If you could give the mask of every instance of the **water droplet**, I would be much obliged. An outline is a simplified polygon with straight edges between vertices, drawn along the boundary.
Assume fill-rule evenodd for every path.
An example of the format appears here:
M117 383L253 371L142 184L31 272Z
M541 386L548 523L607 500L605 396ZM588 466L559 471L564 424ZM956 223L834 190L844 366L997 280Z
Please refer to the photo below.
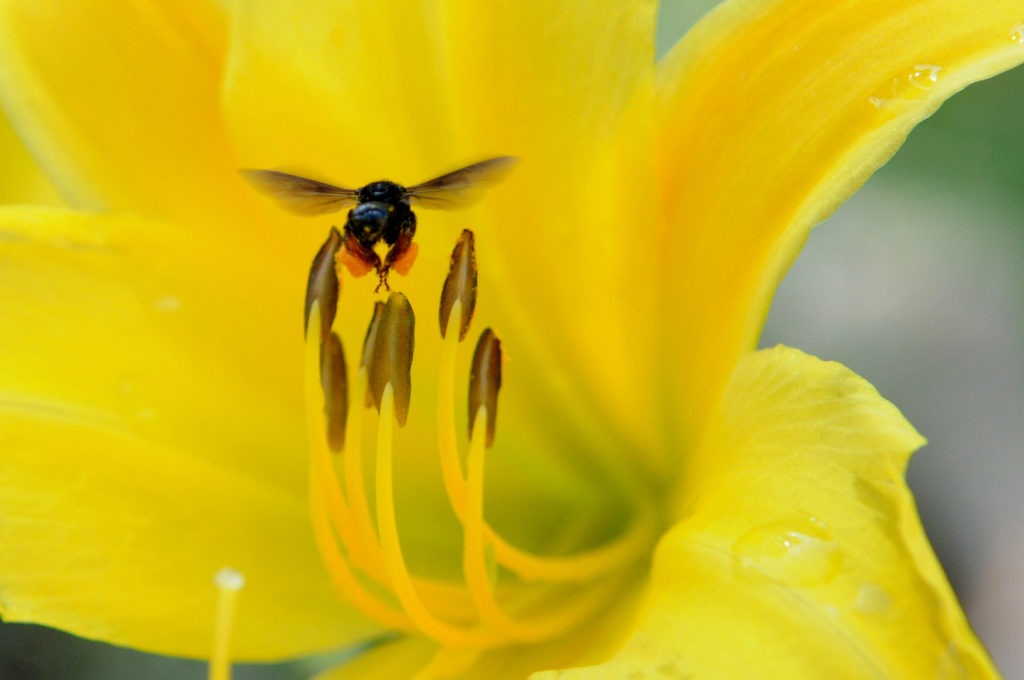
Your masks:
M1011 41L1020 44L1024 45L1024 20L1016 24L1011 31L1010 36Z
M842 558L839 548L828 532L824 523L814 517L773 523L753 530L742 536L733 546L734 565L743 576L754 579L767 580L793 585L816 585L828 582L838 573Z
M872 96L868 98L869 103L879 110L883 109L888 106L891 100L876 96Z
M179 310L181 305L181 301L177 296L171 295L165 295L156 298L153 302L153 306L155 310L163 312L175 312Z
M915 66L907 76L908 82L915 87L922 90L929 90L939 81L939 74L942 70L942 67L930 64L921 64Z
M854 600L853 605L854 609L859 612L866 615L881 615L887 613L891 608L892 604L892 600L888 592L879 586L869 583L865 583L860 586Z
M893 113L898 112L898 103L902 100L913 100L919 98L934 88L939 81L943 67L932 64L918 64L903 75L892 78L883 85L872 95L867 97L867 101L878 110L883 111L892 109Z

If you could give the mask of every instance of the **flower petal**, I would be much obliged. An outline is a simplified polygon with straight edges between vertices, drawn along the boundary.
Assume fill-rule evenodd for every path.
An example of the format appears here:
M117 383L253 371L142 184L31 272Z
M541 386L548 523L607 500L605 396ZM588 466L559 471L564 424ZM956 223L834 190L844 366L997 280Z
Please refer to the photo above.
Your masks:
M559 3L557 11L542 3L421 2L401 0L355 3L309 1L293 3L238 3L233 6L231 54L226 82L225 109L240 159L248 166L279 168L342 185L357 186L382 176L411 184L484 157L511 154L522 160L505 182L489 191L475 212L419 211L419 259L407 278L395 278L422 320L435 309L453 243L463 227L476 231L480 279L479 323L493 326L515 359L503 387L498 447L505 445L517 422L532 422L539 457L578 456L571 464L592 469L598 460L605 477L616 478L619 467L638 468L635 460L624 461L620 451L628 447L639 461L657 454L655 392L623 389L622 385L647 384L655 359L644 345L659 285L642 251L656 246L636 233L655 219L654 182L649 179L649 133L654 70L653 43L654 4L648 0ZM416 364L430 366L431 340L417 337ZM369 291L365 278L347 287L347 300ZM414 393L431 393L414 368ZM340 320L365 327L366 311Z
M304 493L306 478L304 459L295 456L306 452L300 370L302 351L301 320L302 281L275 280L258 244L245 245L245 256L194 240L165 225L132 217L85 215L58 209L0 208L0 358L3 392L21 399L44 399L116 415L138 433L175 445L212 447L240 469Z
M301 427L301 390L286 357L301 363L301 301L291 317L283 310L301 297L301 281L293 288L262 276L268 263L188 241L180 232L136 218L77 215L60 209L0 208L0 376L0 515L4 618L49 623L82 635L156 651L201 656L208 654L213 602L212 575L222 565L244 570L251 584L242 595L237 651L248 658L267 659L340 644L368 629L335 602L311 539L306 506L306 442ZM295 317L293 326L268 322Z
M181 219L187 223L206 219L222 228L238 218L236 197L246 190L235 171L220 115L219 89L226 41L224 19L217 3L198 0L187 2L144 1L80 2L60 7L23 0L4 0L0 5L0 99L14 125L66 197L79 206L112 208Z
M470 650L454 648L438 648L436 644L421 638L402 638L376 645L361 653L352 660L319 676L315 680L335 680L408 677L423 678L443 677L455 680L520 680L543 668L562 668L575 664L586 664L605 658L602 652L619 643L632 628L642 588L640 575L624 584L621 596L585 626L557 639L534 645L509 645L490 650Z
M959 89L1024 61L1024 8L1018 0L997 0L980 4L955 0L846 0L824 3L813 0L738 0L721 5L693 29L661 63L657 158L670 242L663 255L680 273L681 284L669 312L674 324L666 335L665 356L678 365L681 357L699 356L700 363L667 373L682 378L683 428L696 429L704 418L706 395L720 390L738 355L754 346L775 287L798 252L811 226L823 219L893 154L911 129Z
M232 47L226 82L225 108L240 157L256 167L292 166L331 181L356 186L384 176L409 185L490 155L520 155L527 165L514 173L537 183L560 177L559 191L538 195L539 201L554 201L565 192L581 191L566 179L605 149L593 145L593 135L613 128L639 84L652 84L654 3L648 0L561 3L555 12L547 5L505 1L483 5L469 0L441 4L414 0L385 0L369 3L341 3L305 0L291 3L232 3ZM442 241L448 249L457 232ZM566 156L567 143L576 151Z
M839 364L821 361L791 349L780 347L750 355L741 362L726 392L722 411L714 420L686 496L686 516L663 539L655 555L648 601L636 632L613 658L601 666L568 673L565 677L630 677L647 673L664 677L759 678L828 677L832 678L995 677L995 671L968 626L921 529L903 474L910 452L922 444L921 436L870 385Z
M416 678L419 671L428 665L438 649L437 644L422 637L406 637L398 639L382 641L359 653L355 658L316 676L314 680L391 680L395 678Z
M59 205L61 201L55 189L43 173L7 120L6 116L0 109L0 156L3 166L0 172L0 204L21 203Z
M214 574L225 566L244 574L247 584L240 594L232 652L238 660L272 660L333 648L374 633L377 628L335 598L313 543L305 500L266 481L247 477L219 463L214 452L174 449L126 431L123 423L58 403L13 403L5 398L0 411L3 473L0 477L0 539L6 547L0 554L0 571L4 585L0 610L5 621L26 621L54 626L78 635L158 653L206 658L211 648L216 601Z

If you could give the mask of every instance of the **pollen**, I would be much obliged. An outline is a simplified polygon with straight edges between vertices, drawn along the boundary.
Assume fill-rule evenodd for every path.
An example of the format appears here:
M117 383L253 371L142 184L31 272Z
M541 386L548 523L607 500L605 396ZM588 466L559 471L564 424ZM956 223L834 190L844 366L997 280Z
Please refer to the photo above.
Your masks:
M333 231L314 261L307 295L306 370L307 425L311 450L311 510L318 547L338 595L386 627L432 638L446 651L435 660L441 678L443 668L466 667L483 650L510 644L534 643L554 639L588 623L606 606L633 566L647 557L658 528L653 509L639 508L630 525L601 545L569 554L545 555L526 550L509 541L487 521L484 495L488 452L496 439L504 346L490 327L479 334L470 367L464 408L469 410L468 429L460 434L457 419L458 358L463 340L469 336L477 303L477 266L473 233L467 230L457 240L440 293L438 313L441 353L437 363L436 441L422 448L435 451L447 499L462 530L460 578L448 579L416 572L408 559L411 546L395 514L395 434L416 407L411 379L416 333L415 315L408 299L398 291L372 308L355 379L348 381L341 340L326 324L334 322L340 286L327 255L338 251Z

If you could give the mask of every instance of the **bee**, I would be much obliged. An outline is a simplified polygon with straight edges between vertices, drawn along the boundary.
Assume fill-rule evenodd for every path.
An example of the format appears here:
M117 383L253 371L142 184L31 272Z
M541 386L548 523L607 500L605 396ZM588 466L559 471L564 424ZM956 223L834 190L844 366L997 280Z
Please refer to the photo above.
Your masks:
M517 159L508 155L482 161L442 175L422 183L407 187L388 180L377 180L356 190L273 170L246 169L241 172L255 188L278 201L281 206L294 214L309 216L331 213L352 205L344 226L344 262L353 276L360 276L375 269L379 280L375 292L382 287L390 291L387 279L388 273L393 269L404 275L413 264L418 248L413 241L417 222L413 207L456 209L468 206L478 197L480 189L498 182L506 175ZM375 248L382 242L388 247L382 259Z

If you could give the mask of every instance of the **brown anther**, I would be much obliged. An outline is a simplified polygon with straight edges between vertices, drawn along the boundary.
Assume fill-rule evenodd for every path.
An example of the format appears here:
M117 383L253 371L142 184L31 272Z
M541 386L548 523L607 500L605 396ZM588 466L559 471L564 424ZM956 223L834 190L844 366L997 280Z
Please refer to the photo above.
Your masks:
M366 369L368 378L367 391L364 400L364 406L368 408L379 406L374 396L372 385L368 383L372 371L372 365L376 349L377 336L381 318L384 308L384 303L377 300L374 304L373 314L365 335L360 363L360 367Z
M309 317L313 302L318 300L321 318L321 329L322 341L327 338L336 315L340 286L335 267L335 257L343 241L341 234L336 228L332 227L326 240L318 251L311 266L308 278L305 301L304 320L304 328L308 329Z
M452 308L456 301L461 301L461 313L459 335L460 341L466 337L475 308L477 289L477 269L475 255L474 234L469 230L463 230L452 253L449 271L443 286L439 310L439 316L441 335L445 336Z
M411 391L411 367L414 344L414 314L411 305L403 294L393 291L384 305L374 332L372 361L368 364L368 382L375 404L379 407L385 386L390 383L393 387L395 416L399 426L404 426L408 414Z
M320 368L322 389L324 394L324 409L327 426L327 438L330 449L337 454L343 448L348 407L347 390L347 373L343 350L339 336L332 331L321 346Z
M472 363L469 386L469 432L472 437L475 418L481 406L486 407L487 419L486 446L492 446L496 424L497 399L501 384L502 361L500 341L489 327L481 335L476 346Z

